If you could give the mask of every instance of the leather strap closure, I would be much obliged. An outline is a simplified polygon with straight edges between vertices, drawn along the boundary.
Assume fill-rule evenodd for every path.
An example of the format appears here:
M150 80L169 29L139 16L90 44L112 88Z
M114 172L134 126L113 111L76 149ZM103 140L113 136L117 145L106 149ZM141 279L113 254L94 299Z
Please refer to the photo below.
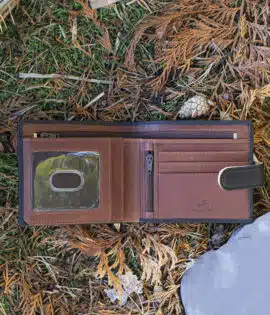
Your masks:
M226 167L222 169L219 173L218 178L218 182L220 187L225 190L234 190L241 189L254 188L259 187L264 185L264 165L261 163L255 163L255 164L243 166L238 166Z

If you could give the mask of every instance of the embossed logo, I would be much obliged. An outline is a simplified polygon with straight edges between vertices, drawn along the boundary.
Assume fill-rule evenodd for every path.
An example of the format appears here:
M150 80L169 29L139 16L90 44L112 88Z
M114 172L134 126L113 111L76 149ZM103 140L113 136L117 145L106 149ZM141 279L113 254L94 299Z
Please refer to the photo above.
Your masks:
M212 211L212 209L208 203L208 201L206 200L202 200L201 202L197 203L195 207L191 210L193 211L198 212L207 212Z

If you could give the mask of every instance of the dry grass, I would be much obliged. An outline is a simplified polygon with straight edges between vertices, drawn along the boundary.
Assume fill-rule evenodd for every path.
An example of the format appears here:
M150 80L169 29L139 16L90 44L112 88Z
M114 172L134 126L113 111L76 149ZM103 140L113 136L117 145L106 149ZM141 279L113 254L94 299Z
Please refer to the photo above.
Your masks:
M178 295L179 281L184 271L190 262L207 249L207 227L202 225L123 225L122 230L118 232L104 224L84 227L68 227L59 229L39 228L32 229L19 227L16 222L17 210L10 208L1 211L1 227L0 284L1 288L0 297L1 304L7 314L54 314L76 314L80 312L84 314L108 314L113 311L117 314L139 314L155 314L159 310L171 314L181 314L181 308ZM103 291L112 285L116 289L121 290L117 276L130 270L139 276L144 283L144 294L140 296L135 296L123 307L111 304ZM98 250L95 258L88 256L93 248Z
M12 15L12 11L18 4L20 0L2 0L0 4L0 31L3 31L3 26L6 27L5 20L5 19L7 16L11 15L11 18L13 21L14 22Z
M269 35L268 2L247 0L237 2L228 0L212 1L169 1L145 0L126 2L96 12L88 7L86 0L68 1L32 1L22 0L18 9L13 11L13 17L5 20L6 28L0 35L0 166L0 249L0 314L183 314L178 294L181 277L194 260L206 251L208 246L208 224L189 225L185 224L157 225L151 224L123 224L120 229L105 224L60 228L36 228L22 227L17 224L17 196L16 127L19 119L65 119L119 121L130 120L174 119L186 98L198 94L211 98L214 104L204 119L220 119L220 111L235 119L252 119L254 127L255 156L266 165L266 185L255 193L255 217L270 209L270 140ZM143 283L143 294L132 296L124 307L110 301L103 290L113 287L121 294L122 289L118 276L131 270ZM57 73L63 76L34 79L17 79L18 72L26 73L49 74ZM91 83L90 79L112 81L111 85ZM228 236L236 225L228 225ZM81 80L69 80L70 75Z
M207 0L202 2L195 0L191 1L187 0L171 6L159 15L146 18L138 27L126 55L126 66L130 69L136 69L140 61L136 62L135 52L138 44L142 39L155 43L155 55L152 62L158 64L159 74L151 73L152 78L149 83L152 87L154 92L159 93L163 91L165 86L169 84L176 84L183 93L207 94L221 106L225 99L231 101L239 108L244 108L240 118L246 119L248 111L247 107L251 96L249 90L260 88L268 84L270 67L269 61L270 53L269 41L268 2L264 2L245 0L238 2L228 0L218 1Z

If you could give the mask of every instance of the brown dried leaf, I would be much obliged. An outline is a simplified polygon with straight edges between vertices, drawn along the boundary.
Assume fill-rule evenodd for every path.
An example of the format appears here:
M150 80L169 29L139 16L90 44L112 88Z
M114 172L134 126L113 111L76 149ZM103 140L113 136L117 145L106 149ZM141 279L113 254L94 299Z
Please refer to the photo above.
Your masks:
M109 33L107 29L107 28L104 27L104 32L102 38L101 36L98 42L107 50L111 53L113 53L113 49L111 43Z

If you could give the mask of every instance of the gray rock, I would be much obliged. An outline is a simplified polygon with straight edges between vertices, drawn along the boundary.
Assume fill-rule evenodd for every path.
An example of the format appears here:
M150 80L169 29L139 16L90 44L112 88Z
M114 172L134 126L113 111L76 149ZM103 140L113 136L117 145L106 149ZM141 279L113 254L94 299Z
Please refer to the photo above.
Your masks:
M270 300L269 296L270 288L270 214L269 212L252 223L245 226L233 234L227 243L217 250L208 252L200 257L184 275L181 284L181 295L184 307L187 315L270 315Z

